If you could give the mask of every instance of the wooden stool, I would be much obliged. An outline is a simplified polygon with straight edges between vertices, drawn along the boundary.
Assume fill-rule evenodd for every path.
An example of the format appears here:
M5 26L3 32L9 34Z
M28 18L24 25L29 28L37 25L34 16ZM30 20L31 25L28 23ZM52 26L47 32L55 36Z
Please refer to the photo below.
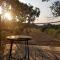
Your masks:
M10 49L9 60L12 60L12 49L13 43L19 44L21 41L25 42L25 52L24 59L22 60L29 60L29 48L28 44L29 46L28 41L31 40L31 37L29 36L17 35L13 35L15 36L8 36L6 37L7 41L11 44Z

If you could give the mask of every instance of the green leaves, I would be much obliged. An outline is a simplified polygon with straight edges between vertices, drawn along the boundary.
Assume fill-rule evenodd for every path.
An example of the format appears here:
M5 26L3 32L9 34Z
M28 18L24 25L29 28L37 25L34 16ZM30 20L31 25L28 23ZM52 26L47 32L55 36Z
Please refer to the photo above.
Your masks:
M52 14L54 15L52 16L58 17L56 16L60 16L60 1L55 1L57 2L52 3L52 6L50 6Z
M29 5L22 3L17 0L13 0L13 1L11 0L12 3L11 4L12 4L12 6L14 8L13 10L15 10L13 11L19 18L20 22L21 20L24 21L25 18L25 21L26 21L26 18L29 23L35 20L36 17L39 17L40 14L40 9L36 7L35 9L33 9L34 7L32 5L29 6ZM20 17L22 17L20 20ZM25 17L23 18L23 17ZM14 11L15 11L15 12ZM29 15L29 16L28 15ZM27 18L28 18L28 19Z

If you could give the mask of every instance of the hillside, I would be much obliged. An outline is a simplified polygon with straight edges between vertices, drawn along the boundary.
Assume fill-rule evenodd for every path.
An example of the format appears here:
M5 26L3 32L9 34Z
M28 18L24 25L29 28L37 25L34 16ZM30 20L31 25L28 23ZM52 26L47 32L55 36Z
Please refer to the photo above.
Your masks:
M1 29L3 29L2 32L2 38L3 36L2 41L6 39L4 38L9 35L16 35L17 34L28 35L32 37L32 40L29 42L30 46L29 45L30 49L30 60L35 60L33 59L40 60L60 60L59 56L60 58L60 51L57 50L60 49L60 39L59 38L60 34L59 36L60 32L59 34L60 28L59 29L60 25L58 26L56 26L56 28L52 26L52 27L47 26L49 27L42 26L38 26L34 24L27 24L29 25L25 24L20 25L19 24L18 23L16 27L16 25L12 25L14 26L12 28L10 24L10 28L6 29L8 27L4 28ZM15 45L15 47L13 45L13 53L15 49L14 57L15 56L18 58L17 56L21 56L19 55L23 53L20 51L24 51L21 49L23 48L21 45L22 48L20 48L20 47L19 43L18 45ZM5 45L5 50L4 48L5 54L5 56L6 54L8 58L8 56L9 46L11 45ZM19 48L16 49L17 46ZM36 53L36 58L35 56ZM20 26L18 27L18 25ZM5 41L4 42L5 44Z

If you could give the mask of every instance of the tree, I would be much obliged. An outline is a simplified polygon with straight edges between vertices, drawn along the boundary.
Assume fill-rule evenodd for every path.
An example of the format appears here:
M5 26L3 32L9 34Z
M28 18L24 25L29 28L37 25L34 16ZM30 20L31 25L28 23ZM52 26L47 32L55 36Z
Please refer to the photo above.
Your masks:
M42 2L48 1L47 2L50 0L42 0Z
M37 8L33 9L33 6L29 6L30 9L29 10L28 17L27 15L28 20L27 18L28 22L29 23L34 21L36 17L39 17L40 13L40 12L39 8L35 7Z
M34 8L33 6L29 5L19 2L19 0L2 0L2 3L5 1L7 5L11 5L12 9L10 10L12 11L14 16L14 21L16 17L20 22L22 22L26 21L30 22L34 21L36 17L39 17L40 13L40 9L36 7Z
M55 1L57 2L52 3L52 6L50 6L52 14L54 15L52 16L58 17L56 16L60 16L60 1Z
M40 14L40 9L36 7L34 7L31 5L29 5L19 2L19 0L5 0L5 1L8 7L8 5L11 5L12 9L11 10L13 14L14 18L13 20L16 21L18 18L19 23L18 21L19 25L18 23L19 27L19 28L20 29L16 29L16 26L15 27L16 30L13 30L15 31L18 30L23 31L24 31L24 29L26 29L27 32L29 30L27 29L26 28L30 26L29 25L31 22L34 22L37 16L38 18ZM25 24L24 25L22 29L20 27L22 22L26 22L26 20L28 24L29 23L28 25ZM3 1L4 3L4 0ZM10 26L10 28L11 28L11 27Z

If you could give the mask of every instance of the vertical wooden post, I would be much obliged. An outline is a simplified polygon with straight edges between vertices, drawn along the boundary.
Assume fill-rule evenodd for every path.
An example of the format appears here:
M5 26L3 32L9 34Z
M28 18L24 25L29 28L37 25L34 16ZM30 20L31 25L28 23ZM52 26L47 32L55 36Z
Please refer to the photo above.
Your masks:
M29 51L28 40L26 40L25 43L25 51L24 60L29 60Z
M12 58L12 51L13 41L11 41L10 49L9 56L9 60L13 59Z

